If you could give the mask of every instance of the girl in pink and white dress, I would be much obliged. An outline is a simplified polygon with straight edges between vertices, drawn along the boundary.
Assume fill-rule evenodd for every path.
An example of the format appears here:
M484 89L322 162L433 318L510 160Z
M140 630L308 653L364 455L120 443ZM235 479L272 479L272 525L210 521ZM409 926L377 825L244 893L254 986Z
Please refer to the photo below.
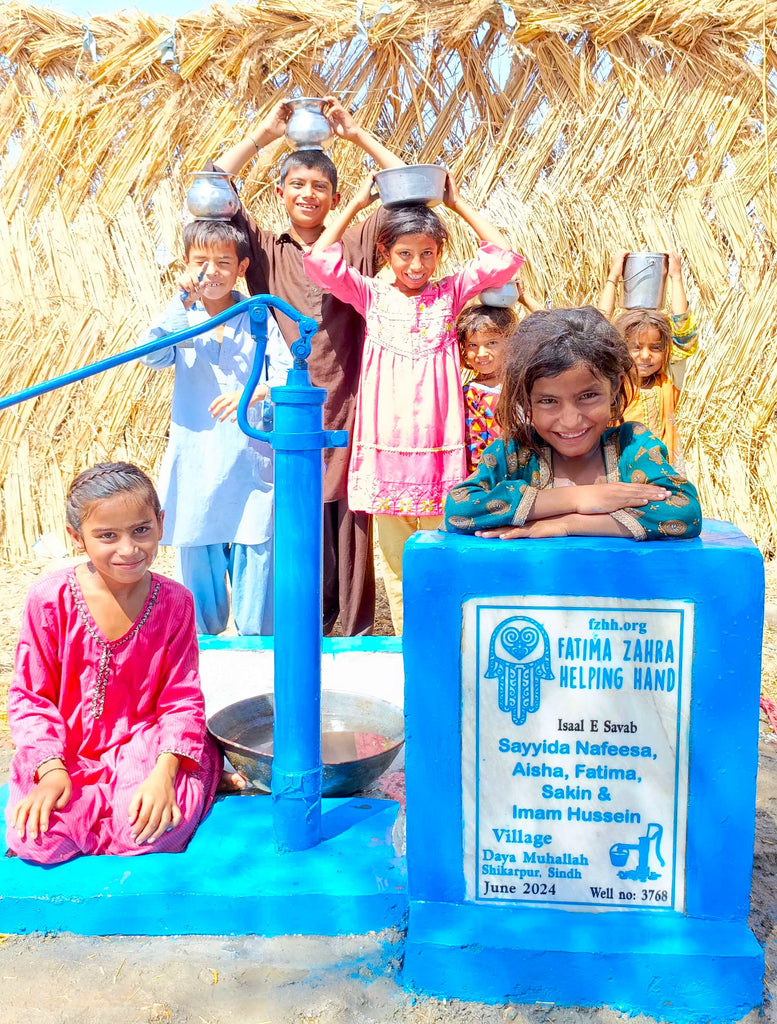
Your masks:
M402 552L406 539L418 529L434 529L440 524L446 493L466 472L464 412L455 321L465 304L486 287L496 287L513 279L525 259L511 251L506 237L462 199L449 173L443 202L475 231L481 243L478 255L454 275L433 281L448 233L439 217L425 205L410 204L386 208L377 240L378 253L394 274L394 281L364 277L344 261L340 240L351 220L374 200L372 175L367 178L346 208L330 224L304 259L306 272L312 281L358 310L366 320L365 345L360 377L348 485L349 508L375 514L384 575L395 633L402 634Z

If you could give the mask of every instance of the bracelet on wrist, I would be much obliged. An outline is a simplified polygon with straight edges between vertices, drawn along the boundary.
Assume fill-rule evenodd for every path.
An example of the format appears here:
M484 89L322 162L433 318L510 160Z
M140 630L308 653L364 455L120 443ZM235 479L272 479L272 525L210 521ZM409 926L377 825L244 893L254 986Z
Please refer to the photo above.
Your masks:
M38 773L38 783L47 775L53 772L58 771L63 771L67 772L66 768L62 766L58 766L51 768L42 773Z
M252 142L257 152L259 152L261 147L259 145L255 140L249 133L246 138Z

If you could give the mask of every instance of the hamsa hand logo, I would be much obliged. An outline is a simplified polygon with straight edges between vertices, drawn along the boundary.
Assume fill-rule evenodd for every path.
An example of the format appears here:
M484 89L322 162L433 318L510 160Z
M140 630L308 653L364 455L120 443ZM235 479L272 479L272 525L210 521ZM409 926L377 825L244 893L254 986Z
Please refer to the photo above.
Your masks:
M540 680L554 678L551 668L549 639L546 631L541 624L526 616L515 616L504 621L493 630L490 641L488 666L485 675L485 679L499 679L498 698L500 710L511 714L513 723L518 726L525 722L527 714L539 710L541 694Z

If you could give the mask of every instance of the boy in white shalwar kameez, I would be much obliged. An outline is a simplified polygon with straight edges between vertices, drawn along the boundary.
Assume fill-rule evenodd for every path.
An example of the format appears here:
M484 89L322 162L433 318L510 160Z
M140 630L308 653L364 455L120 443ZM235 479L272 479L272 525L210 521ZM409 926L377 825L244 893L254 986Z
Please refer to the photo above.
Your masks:
M272 580L273 470L271 446L246 436L237 425L235 411L253 365L255 347L247 311L210 332L144 357L142 362L156 369L175 366L175 372L169 440L160 471L159 491L165 519L162 543L176 547L176 576L194 595L197 632L214 635L226 629L229 613L228 578L231 585L232 613L240 634L265 635L273 633ZM141 340L148 341L204 321L246 298L233 287L248 265L248 238L230 222L194 221L184 228L186 270L177 282L181 290ZM267 347L263 372L248 411L248 422L259 427L269 388L284 383L293 359L273 317L269 315Z

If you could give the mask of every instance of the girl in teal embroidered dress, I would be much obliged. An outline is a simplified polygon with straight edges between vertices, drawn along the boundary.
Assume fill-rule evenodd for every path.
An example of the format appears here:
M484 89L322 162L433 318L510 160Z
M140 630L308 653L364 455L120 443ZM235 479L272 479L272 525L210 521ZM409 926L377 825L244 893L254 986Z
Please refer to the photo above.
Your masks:
M508 539L579 535L622 536L640 540L697 537L701 528L701 512L695 488L668 463L666 446L640 423L621 422L635 385L635 367L626 344L604 316L592 307L534 312L520 323L510 347L504 384L496 414L504 435L486 448L476 472L450 491L444 508L447 531Z

